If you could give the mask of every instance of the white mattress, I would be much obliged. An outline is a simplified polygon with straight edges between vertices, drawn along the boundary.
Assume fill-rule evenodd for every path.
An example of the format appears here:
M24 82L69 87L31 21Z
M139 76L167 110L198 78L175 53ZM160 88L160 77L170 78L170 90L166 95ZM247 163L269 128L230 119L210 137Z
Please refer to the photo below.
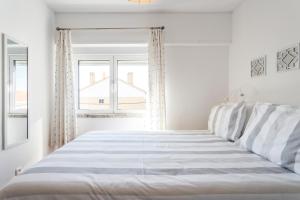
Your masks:
M93 200L97 199L110 200L145 200L156 199L163 200L167 199L194 200L233 200L238 199L289 200L300 199L300 176L292 172L279 167L272 163L254 154L244 151L232 143L223 140L215 136L198 132L176 132L172 131L156 132L138 131L134 132L91 132L80 137L47 157L37 164L28 169L21 175L13 179L0 193L0 199L11 200Z

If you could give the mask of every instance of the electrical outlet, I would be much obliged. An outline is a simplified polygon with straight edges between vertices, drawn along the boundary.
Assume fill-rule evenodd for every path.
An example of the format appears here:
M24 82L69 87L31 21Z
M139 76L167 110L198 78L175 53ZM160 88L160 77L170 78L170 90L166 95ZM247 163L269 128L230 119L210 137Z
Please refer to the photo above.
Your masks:
M23 170L22 167L19 167L15 169L15 176L17 176L21 174Z

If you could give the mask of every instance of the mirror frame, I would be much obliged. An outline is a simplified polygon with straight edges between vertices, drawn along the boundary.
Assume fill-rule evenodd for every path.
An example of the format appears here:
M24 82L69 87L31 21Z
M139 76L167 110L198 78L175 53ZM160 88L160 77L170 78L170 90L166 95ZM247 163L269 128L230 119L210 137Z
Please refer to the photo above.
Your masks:
M29 101L28 103L29 95L29 78L28 80L29 74L29 46L3 33L1 35L2 43L1 48L2 46L2 55L1 76L2 80L1 82L2 106L1 104L2 110L2 118L1 122L2 134L2 149L5 150L27 143L29 140ZM26 125L27 123L26 138L24 141L15 143L10 145L7 144L8 133L7 132L7 118L9 111L8 113L9 107L8 109L9 103L8 86L8 79L5 77L9 75L7 70L9 65L10 60L9 59L7 53L7 40L11 40L18 43L19 44L25 46L27 49L27 81L27 109L26 113L27 117Z

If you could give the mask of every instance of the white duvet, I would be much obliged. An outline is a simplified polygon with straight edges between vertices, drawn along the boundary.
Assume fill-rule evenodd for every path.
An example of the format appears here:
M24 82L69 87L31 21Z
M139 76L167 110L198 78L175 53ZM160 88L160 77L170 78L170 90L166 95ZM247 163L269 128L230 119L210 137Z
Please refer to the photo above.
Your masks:
M21 175L13 179L0 193L0 200L94 200L98 199L105 200L164 200L168 199L193 200L246 200L250 199L277 200L300 200L300 176L293 173L242 149L233 144L218 137L200 132L176 132L172 131L156 132L139 131L131 132L118 132L93 132L83 135L50 155L37 164L28 169Z

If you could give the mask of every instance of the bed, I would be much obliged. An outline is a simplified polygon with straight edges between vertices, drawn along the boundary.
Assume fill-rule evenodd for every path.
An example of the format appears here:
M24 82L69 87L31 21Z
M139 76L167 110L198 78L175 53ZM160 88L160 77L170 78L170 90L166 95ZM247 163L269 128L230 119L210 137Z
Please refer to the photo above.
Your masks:
M102 132L98 131L85 134L51 154L40 162L26 170L20 175L14 178L0 193L0 200L51 200L55 199L66 200L93 200L97 199L110 200L153 200L177 199L184 200L241 200L255 199L272 200L292 200L300 199L300 176L288 170L282 168L254 154L247 152L236 145L204 131L172 131L152 132L144 131Z

